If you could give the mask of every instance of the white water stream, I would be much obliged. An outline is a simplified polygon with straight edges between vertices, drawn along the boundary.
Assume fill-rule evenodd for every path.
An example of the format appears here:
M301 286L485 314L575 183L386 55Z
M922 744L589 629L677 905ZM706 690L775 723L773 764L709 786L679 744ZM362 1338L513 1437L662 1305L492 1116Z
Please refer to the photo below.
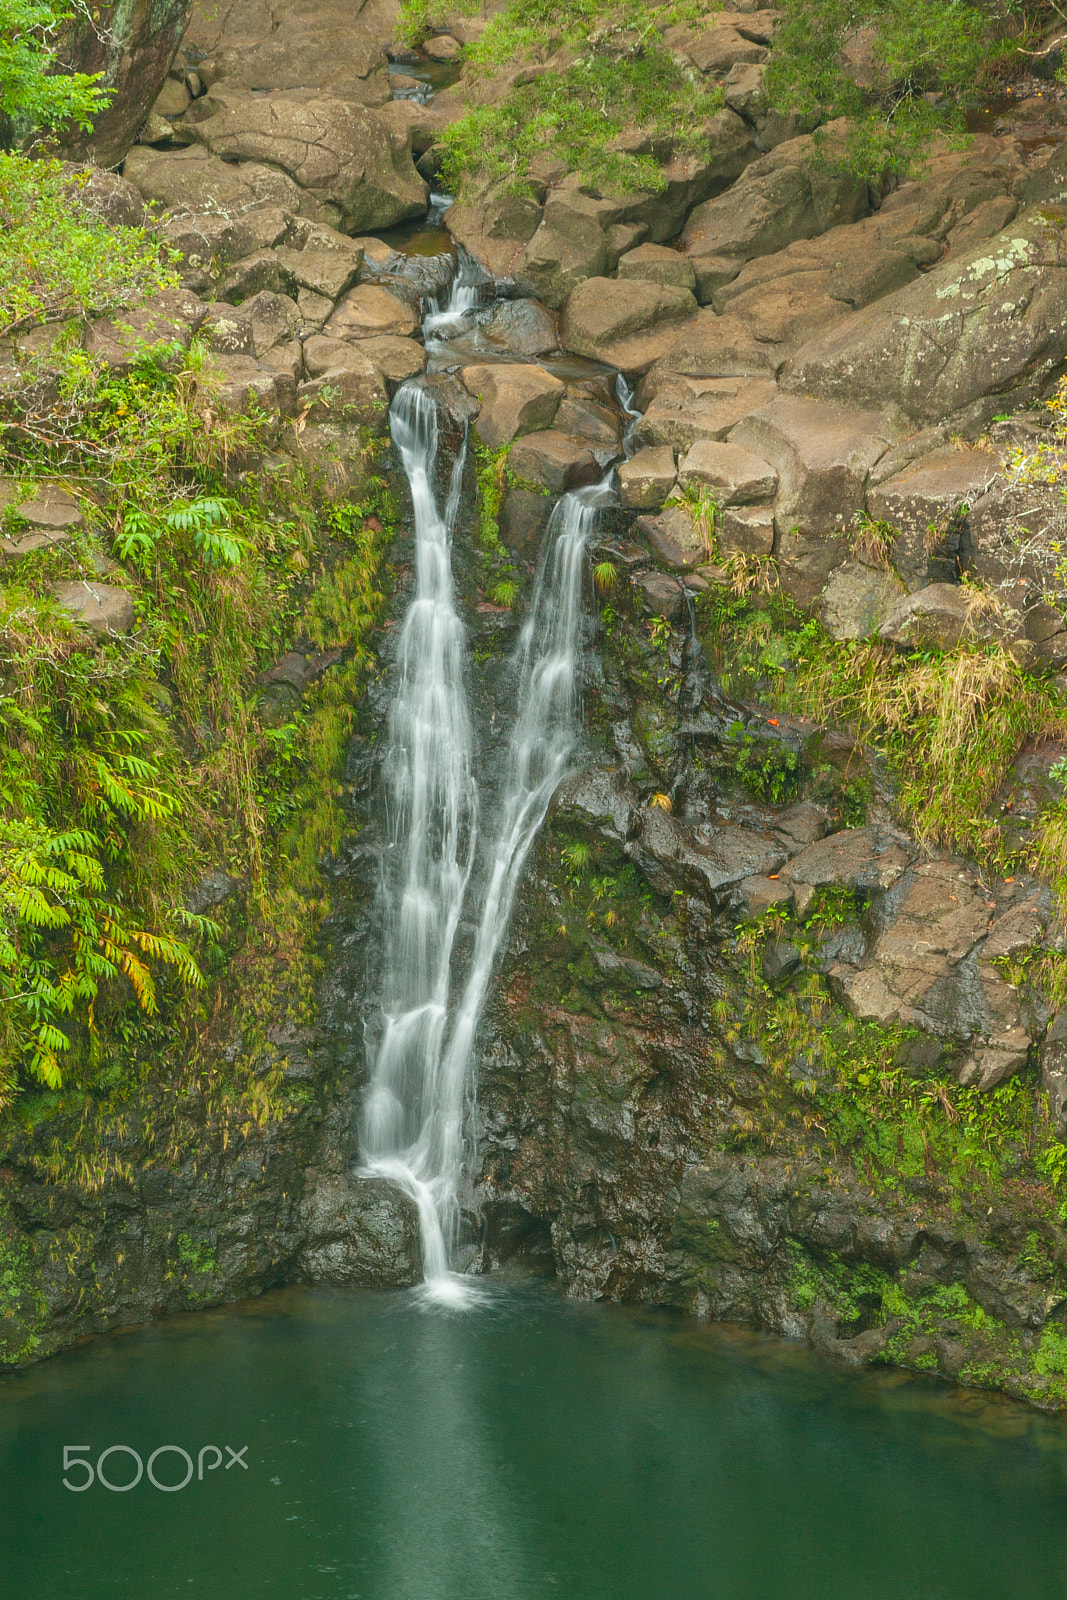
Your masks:
M416 541L416 589L399 640L398 677L384 765L388 818L388 845L382 887L386 927L381 986L382 1033L371 1071L362 1127L364 1170L387 1176L416 1201L420 1220L426 1294L437 1300L463 1304L478 1295L471 1280L452 1270L460 1219L460 1192L470 1154L466 1132L479 1021L511 914L523 864L576 745L584 554L600 506L612 498L607 483L563 495L550 518L544 558L517 651L518 701L505 781L487 845L479 852L478 797L472 767L472 735L464 681L465 635L455 604L450 558L466 449L453 462L446 505L439 507L434 485L438 470L438 430L434 401L417 379L399 389L391 411L392 436L411 487ZM477 889L477 926L467 979L459 997L452 996L451 978L456 936L466 899ZM445 308L433 307L424 324L427 335L458 324L476 302L477 286L461 271Z

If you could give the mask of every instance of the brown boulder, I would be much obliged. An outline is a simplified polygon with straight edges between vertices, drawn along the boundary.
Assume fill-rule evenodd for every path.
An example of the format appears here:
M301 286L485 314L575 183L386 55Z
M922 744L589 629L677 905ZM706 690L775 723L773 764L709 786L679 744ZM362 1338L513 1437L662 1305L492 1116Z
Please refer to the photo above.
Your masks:
M475 427L483 443L494 450L508 443L517 436L551 428L565 389L561 380L533 365L499 364L469 366L460 373L465 388L480 401L480 410Z

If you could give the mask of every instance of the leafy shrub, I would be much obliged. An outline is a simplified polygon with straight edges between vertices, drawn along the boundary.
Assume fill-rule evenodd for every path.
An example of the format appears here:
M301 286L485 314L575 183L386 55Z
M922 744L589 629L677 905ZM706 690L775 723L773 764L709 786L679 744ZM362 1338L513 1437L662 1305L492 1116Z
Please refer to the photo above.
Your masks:
M43 0L0 0L0 115L24 128L50 128L69 121L88 131L96 114L109 103L109 96L98 85L99 76L56 73L60 26L72 19L72 12Z

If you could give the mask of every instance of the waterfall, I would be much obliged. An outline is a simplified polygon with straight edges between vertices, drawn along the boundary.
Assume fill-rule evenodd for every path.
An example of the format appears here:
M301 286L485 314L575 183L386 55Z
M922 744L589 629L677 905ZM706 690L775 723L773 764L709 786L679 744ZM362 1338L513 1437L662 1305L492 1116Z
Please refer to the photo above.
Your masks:
M399 389L390 414L392 435L413 495L416 552L415 594L403 622L383 773L387 815L387 841L381 882L384 940L380 990L381 1034L371 1069L362 1125L363 1170L387 1176L414 1199L419 1212L426 1293L435 1300L464 1304L477 1295L470 1280L451 1270L459 1230L461 1186L470 1155L466 1133L478 1025L511 914L523 864L576 745L584 554L600 506L612 498L607 483L565 494L553 511L530 609L516 651L517 708L502 792L482 871L474 872L479 836L478 797L473 771L473 742L464 681L466 641L455 603L450 557L466 453L464 444L453 463L445 507L437 503L438 427L433 398L416 379ZM457 1001L452 998L452 967L461 913L475 885L479 910L468 976ZM445 309L432 305L424 329L459 323L477 299L479 278L462 266Z

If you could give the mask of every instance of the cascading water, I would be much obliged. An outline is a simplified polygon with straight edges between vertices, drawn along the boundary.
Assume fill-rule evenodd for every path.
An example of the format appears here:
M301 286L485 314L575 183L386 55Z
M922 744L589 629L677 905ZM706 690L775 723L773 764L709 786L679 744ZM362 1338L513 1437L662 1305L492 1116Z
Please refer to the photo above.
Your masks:
M435 495L439 432L433 400L417 379L399 390L391 412L391 432L411 488L416 537L416 592L403 624L384 772L388 809L388 843L382 885L386 931L381 992L382 1034L372 1068L362 1127L364 1169L390 1177L416 1201L420 1220L426 1293L437 1300L463 1304L475 1296L471 1281L450 1270L459 1231L461 1185L469 1154L465 1128L478 1024L513 907L523 864L576 745L584 556L599 506L612 499L608 482L564 495L550 519L546 551L517 653L518 702L507 771L485 872L479 875L481 908L467 979L457 1004L451 1004L451 972L459 920L470 885L478 837L478 808L464 677L465 639L455 606L450 560L451 540L458 509L466 447L457 454L443 513ZM461 264L447 307L433 307L424 324L426 332L459 321L477 300L479 277Z
M384 771L389 833L381 890L386 922L381 1001L383 1027L363 1116L362 1145L367 1168L390 1177L415 1199L419 1209L427 1277L444 1277L448 1265L436 1189L442 1178L436 1158L440 1107L454 1098L441 1085L454 943L477 839L477 794L472 772L472 738L464 684L465 644L463 627L455 607L450 558L451 533L458 509L465 451L454 461L446 507L439 509L434 483L438 452L437 410L425 388L414 382L400 388L391 410L391 429L411 490L415 524L416 592L403 623L398 655L398 684L392 709Z

